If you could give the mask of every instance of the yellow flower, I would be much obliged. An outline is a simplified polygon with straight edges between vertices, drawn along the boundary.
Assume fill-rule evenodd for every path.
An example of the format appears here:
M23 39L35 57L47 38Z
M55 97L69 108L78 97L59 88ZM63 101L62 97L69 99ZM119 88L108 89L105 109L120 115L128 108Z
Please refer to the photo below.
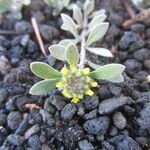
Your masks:
M60 72L64 75L66 75L68 72L69 71L65 65L61 70Z
M90 96L94 95L94 92L92 90L88 89L86 90L86 94Z
M90 72L90 68L84 68L82 71L83 75L88 75Z
M70 65L70 69L72 73L75 73L77 70L78 69L74 66L76 65Z
M72 98L72 101L70 102L76 103L80 101L80 99L83 99L84 95L88 95L91 96L95 93L89 88L98 86L98 83L96 82L88 76L90 72L90 70L89 68L85 68L81 70L77 70L79 69L74 65L70 65L69 69L65 66L61 69L62 77L58 83L57 82L56 87L60 88L62 89L62 93L65 97L70 98Z
M89 84L93 87L97 87L98 85L98 83L94 81L93 81Z
M56 86L56 87L61 88L59 87L63 87L63 81L62 83L61 81L57 83Z
M67 97L70 98L70 96L69 92L65 89L63 89L62 94Z
M71 102L75 103L79 102L79 98L78 97L74 97Z

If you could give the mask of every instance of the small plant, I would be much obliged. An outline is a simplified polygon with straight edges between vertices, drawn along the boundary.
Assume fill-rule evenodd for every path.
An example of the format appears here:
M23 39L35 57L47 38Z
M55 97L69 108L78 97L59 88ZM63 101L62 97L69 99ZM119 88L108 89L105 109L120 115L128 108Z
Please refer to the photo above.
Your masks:
M28 5L30 4L30 0L0 0L0 13L1 13L9 12L9 15L7 16L12 17L16 19L21 19L22 17L21 10L23 6L24 5Z
M131 0L136 7L140 10L142 11L143 9L149 6L150 6L150 0Z
M65 14L61 14L63 22L62 29L70 32L76 39L65 39L61 41L57 44L50 47L49 46L49 50L52 56L61 61L66 61L69 65L65 65L60 71L60 72L56 70L47 64L39 62L35 62L31 63L31 69L33 73L44 80L41 81L32 86L29 92L34 95L39 95L48 93L50 89L51 91L57 87L60 91L61 90L63 95L68 98L72 98L72 102L76 103L86 95L92 96L94 93L91 88L98 87L98 83L94 79L103 80L107 80L115 83L119 83L124 81L122 73L126 67L120 64L110 64L102 66L93 63L87 59L86 55L86 51L102 56L107 57L113 57L112 53L108 50L104 48L98 48L90 47L93 43L101 39L106 33L109 25L108 22L103 22L106 18L105 11L101 10L96 12L91 13L94 9L94 1L92 0L90 1L86 1L84 5L83 14L80 8L76 5L74 5L73 10L73 18L75 19L76 23L69 16ZM90 72L90 68L84 66L89 65L95 70ZM80 46L80 54L76 45Z
M70 0L44 0L46 4L55 8L53 12L53 15L56 15L58 14L63 10L61 9L68 8L70 4Z

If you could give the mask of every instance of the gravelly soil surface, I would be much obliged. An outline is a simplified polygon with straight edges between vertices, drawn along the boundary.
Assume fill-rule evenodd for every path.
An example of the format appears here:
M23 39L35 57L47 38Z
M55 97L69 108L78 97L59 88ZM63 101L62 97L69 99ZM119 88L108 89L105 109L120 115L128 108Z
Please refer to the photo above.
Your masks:
M119 84L115 84L103 81L100 81L100 88L95 90L95 95L92 97L86 97L76 105L71 103L58 92L49 94L44 96L32 96L28 94L29 88L36 82L40 80L32 74L29 67L30 63L36 60L46 62L58 69L62 67L64 63L55 60L52 56L44 57L40 50L29 18L33 16L37 19L44 43L46 48L52 44L57 42L65 37L70 37L69 33L65 33L60 30L61 20L60 15L56 17L52 17L52 9L39 1L32 1L32 5L23 9L23 19L19 21L4 18L1 22L0 29L5 30L13 30L18 34L12 35L0 35L0 150L146 150L150 149L150 86L145 77L150 73L150 26L139 22L134 24L127 29L122 28L122 23L129 18L128 14L121 0L106 0L96 1L96 9L105 8L108 15L107 19L110 23L110 27L102 43L96 44L113 50L115 58L110 59L104 58L93 55L88 55L89 59L102 65L114 62L120 63L125 65L126 69L124 74L125 82ZM30 110L24 106L29 103L37 104L41 108Z

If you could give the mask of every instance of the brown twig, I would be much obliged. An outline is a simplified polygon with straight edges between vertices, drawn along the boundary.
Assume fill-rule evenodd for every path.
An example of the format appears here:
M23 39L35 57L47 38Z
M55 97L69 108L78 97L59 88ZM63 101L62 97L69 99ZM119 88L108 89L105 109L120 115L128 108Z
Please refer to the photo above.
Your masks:
M36 109L40 109L40 107L38 105L34 104L25 104L25 107L30 109L31 110Z
M128 20L123 23L123 27L127 28L131 26L133 24L138 21L140 22L149 23L150 21L150 8L144 10L143 11L136 15L135 16L135 17Z
M132 19L135 17L135 13L132 8L129 1L128 0L124 0L124 4L127 11L129 15Z
M36 19L33 17L31 18L31 22L33 26L35 34L39 44L41 50L44 55L47 56L46 53L46 51L42 40L38 26Z

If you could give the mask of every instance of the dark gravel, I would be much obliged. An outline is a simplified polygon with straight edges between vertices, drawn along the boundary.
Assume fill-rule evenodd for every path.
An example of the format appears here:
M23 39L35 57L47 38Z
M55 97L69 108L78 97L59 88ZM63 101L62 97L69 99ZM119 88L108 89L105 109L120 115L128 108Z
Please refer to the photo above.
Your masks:
M18 20L11 18L7 19L6 14L1 19L0 30L17 32L14 34L1 34L0 37L0 150L150 150L150 144L150 85L146 79L150 72L150 27L143 22L137 22L126 29L121 25L130 17L124 6L123 1L119 0L95 0L96 6L96 10L105 9L108 16L107 21L111 24L106 35L101 41L94 44L95 47L104 47L112 51L114 57L110 59L87 54L89 60L100 65L112 63L120 63L125 65L126 69L123 75L125 79L124 83L116 84L105 81L98 81L100 86L92 89L95 94L91 97L86 95L80 103L75 104L71 103L69 99L64 98L59 91L49 93L43 96L33 96L29 94L29 90L32 85L41 80L32 74L30 67L30 63L34 61L46 62L60 71L65 62L60 62L50 55L48 51L48 47L59 42L60 40L73 38L69 32L65 32L60 29L62 22L60 15L53 17L54 9L46 5L40 0L32 0L32 5L23 7L22 13L24 19ZM32 15L36 18L42 39L47 53L47 57L43 56L38 43L30 19ZM36 109L26 108L26 104L35 104L40 108ZM64 9L61 13L71 14L70 10ZM133 11L138 13L133 6Z
M87 120L84 124L84 128L89 134L104 135L106 132L109 126L110 122L110 121L108 117L98 117L100 118L90 119L92 120Z
M126 97L121 97L119 98L115 98L107 99L101 102L99 106L99 112L101 115L113 113L112 112L123 106L128 102L128 98Z

